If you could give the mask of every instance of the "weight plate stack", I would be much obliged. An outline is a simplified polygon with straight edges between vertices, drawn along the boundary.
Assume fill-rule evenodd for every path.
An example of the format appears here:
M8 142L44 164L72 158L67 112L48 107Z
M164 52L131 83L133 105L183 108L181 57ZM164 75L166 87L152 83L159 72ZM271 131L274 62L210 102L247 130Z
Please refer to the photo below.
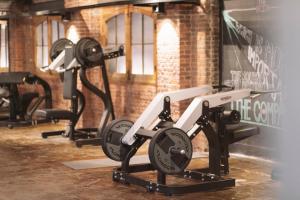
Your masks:
M117 161L121 161L123 160L121 151L124 150L125 146L120 142L123 137L133 125L133 122L125 119L118 119L120 120L115 120L110 123L105 129L102 134L103 140L102 148L104 152L107 156L113 160Z
M49 55L52 61L64 50L66 46L73 46L73 42L71 40L64 38L60 39L59 39L55 41L52 45L52 46L50 50L50 55Z
M158 170L165 174L177 174L183 172L186 168L190 162L192 158L192 152L193 152L191 140L190 139L185 132L178 128L168 127L170 128L161 129L157 132L151 140L149 146L149 158L152 165Z
M103 53L102 47L98 41L92 38L88 37L87 37L79 40L75 48L75 56L78 62L84 67L92 67L100 65L104 62Z

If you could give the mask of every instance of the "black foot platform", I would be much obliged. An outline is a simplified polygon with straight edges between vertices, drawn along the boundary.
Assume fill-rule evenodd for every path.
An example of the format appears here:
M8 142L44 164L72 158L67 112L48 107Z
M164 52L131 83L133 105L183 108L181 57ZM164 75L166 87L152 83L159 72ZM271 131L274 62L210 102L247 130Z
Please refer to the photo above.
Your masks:
M76 146L79 148L82 148L80 147L88 145L97 146L101 146L102 142L102 138L91 138L87 139L79 139L75 141Z
M166 182L166 175L159 172L157 172L157 183L147 180L145 180L133 175L132 173L135 173L155 170L151 164L142 164L138 165L133 165L128 168L125 173L121 168L116 169L113 173L113 181L125 184L131 184L141 186L145 188L147 192L157 192L162 193L168 196L189 193L205 191L226 188L235 186L235 179L230 179L232 178L225 179L215 175L207 173L205 173L206 169L194 171L185 171L181 174L175 176L177 177L187 179L187 181L192 181L192 184L178 185L168 185Z

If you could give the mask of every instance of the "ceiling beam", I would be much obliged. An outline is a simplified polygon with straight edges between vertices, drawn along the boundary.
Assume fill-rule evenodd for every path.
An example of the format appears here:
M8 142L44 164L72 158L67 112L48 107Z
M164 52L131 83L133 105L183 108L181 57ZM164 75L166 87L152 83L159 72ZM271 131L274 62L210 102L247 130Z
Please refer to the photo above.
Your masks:
M30 14L35 15L47 15L62 14L66 12L72 12L84 9L89 9L99 7L110 6L125 5L130 4L142 6L152 6L161 3L182 3L195 4L199 3L198 0L99 0L99 2L88 5L85 5L68 8L65 8L64 4L64 0L52 0L54 1L50 1L41 3L32 4L30 7Z
M34 15L47 15L63 13L65 10L64 4L64 0L52 0L54 1L50 1L41 3L36 3L31 5L30 8L30 13Z

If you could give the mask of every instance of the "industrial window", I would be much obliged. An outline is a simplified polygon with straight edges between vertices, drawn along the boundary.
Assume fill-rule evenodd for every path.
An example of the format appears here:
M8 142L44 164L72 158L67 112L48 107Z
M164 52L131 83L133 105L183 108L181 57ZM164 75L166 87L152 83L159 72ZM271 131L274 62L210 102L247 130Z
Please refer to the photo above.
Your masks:
M52 43L61 38L64 38L65 36L65 32L64 25L61 23L55 20L52 20L51 25L52 23Z
M154 75L154 21L152 17L143 14L141 13L133 12L129 15L120 14L111 18L107 22L107 43L109 47L115 47L125 43L125 49L130 52L125 52L125 57L121 57L113 60L108 61L110 72L117 73L121 73L125 74L127 70L133 75ZM126 64L130 66L126 67Z
M0 67L1 69L10 67L9 66L9 50L8 45L9 47L8 40L8 25L6 20L0 20Z
M57 40L57 39L64 38L65 36L65 32L64 25L60 22L56 20L46 20L36 26L36 63L37 67L41 67L46 66L49 64L49 50L51 46L51 44ZM50 45L48 44L51 43Z
M112 18L107 22L108 34L108 39L107 43L109 48L114 48L125 44L125 16L123 13ZM110 72L125 73L126 73L126 62L125 57L118 57L120 58L113 59L108 61L109 68Z
M132 50L132 74L141 74L150 75L154 74L154 62L153 54L154 50L153 33L154 24L153 26L153 20L151 17L138 13L133 13L132 16L132 27L131 25L132 33L132 38L131 42Z

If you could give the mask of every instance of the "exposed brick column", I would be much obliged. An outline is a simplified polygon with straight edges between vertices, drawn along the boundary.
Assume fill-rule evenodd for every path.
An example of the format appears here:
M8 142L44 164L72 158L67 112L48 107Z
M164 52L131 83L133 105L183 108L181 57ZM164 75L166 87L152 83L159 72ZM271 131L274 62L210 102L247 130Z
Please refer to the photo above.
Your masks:
M180 17L177 10L171 8L171 6L167 6L165 14L159 14L157 18L157 92L172 91L180 89ZM175 103L172 107L173 112L178 118L179 112L179 103Z
M218 5L216 0L207 0L202 10L199 6L191 5L167 5L165 13L158 16L157 27L157 85L158 91L170 91L185 88L200 86L206 84L216 84L218 80L218 36L219 32L218 27ZM184 112L190 101L185 101L174 105L171 109L176 110L175 117L177 117ZM204 150L207 146L205 139L201 136L194 139L194 148L198 150Z

